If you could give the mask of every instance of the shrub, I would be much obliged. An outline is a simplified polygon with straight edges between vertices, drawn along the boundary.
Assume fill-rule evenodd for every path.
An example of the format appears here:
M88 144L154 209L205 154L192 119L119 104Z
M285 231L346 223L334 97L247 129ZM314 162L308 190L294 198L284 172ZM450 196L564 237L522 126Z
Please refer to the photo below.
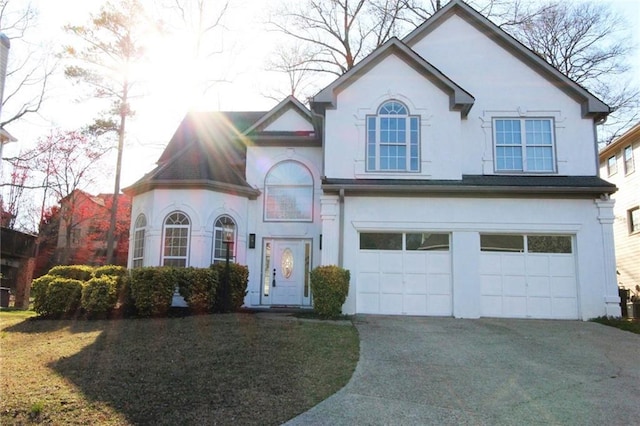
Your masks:
M46 315L58 317L69 316L73 316L78 310L80 306L83 282L79 280L59 277L54 277L48 284L43 303L39 304L39 310L37 312L42 315Z
M33 303L33 307L34 311L40 315L46 315L50 312L48 312L47 296L48 288L51 282L57 278L52 275L45 275L33 280L31 286L31 295L34 299Z
M192 311L199 313L204 313L213 311L215 305L218 286L218 276L215 270L208 268L184 268L177 270L178 274L177 280L181 294L184 298Z
M244 299L247 293L247 289L249 273L247 266L234 263L229 263L229 274L230 308L231 311L238 311L244 303ZM223 291L223 285L225 285L225 273L226 263L218 263L211 265L211 269L217 273L219 283L214 306L214 311L219 312L224 311L222 299Z
M111 311L116 306L117 298L117 291L118 283L116 277L108 275L104 275L96 278L91 278L82 289L81 306L90 316L96 314L105 314Z
M320 317L327 318L333 318L339 316L343 305L348 294L350 277L350 271L336 266L331 265L327 266L320 266L311 271L310 278L314 310Z
M105 265L96 268L94 271L94 277L99 278L103 276L108 276L113 277L116 281L116 307L126 314L132 314L135 309L134 303L130 291L128 271L125 267L114 265Z
M66 278L83 281L87 281L93 277L94 268L90 266L84 265L61 265L53 267L49 270L48 275L53 275L61 277Z
M175 278L174 268L166 267L144 267L131 270L130 285L131 296L138 314L142 316L150 316L163 315L169 310L176 285Z

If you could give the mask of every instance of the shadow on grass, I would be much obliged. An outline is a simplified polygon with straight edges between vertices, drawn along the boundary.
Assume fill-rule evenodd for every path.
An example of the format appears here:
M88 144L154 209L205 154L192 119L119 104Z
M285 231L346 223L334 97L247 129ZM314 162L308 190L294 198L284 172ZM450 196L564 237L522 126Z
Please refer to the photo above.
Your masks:
M11 328L34 332L68 326L77 331L102 330L95 342L74 355L52 362L49 367L78 387L88 399L105 403L125 415L130 422L139 424L279 424L310 408L345 385L351 376L358 358L358 341L356 328L296 321L276 321L260 319L250 314L197 315L181 318L110 321L60 321L58 326L51 321L27 321L26 325L17 325Z

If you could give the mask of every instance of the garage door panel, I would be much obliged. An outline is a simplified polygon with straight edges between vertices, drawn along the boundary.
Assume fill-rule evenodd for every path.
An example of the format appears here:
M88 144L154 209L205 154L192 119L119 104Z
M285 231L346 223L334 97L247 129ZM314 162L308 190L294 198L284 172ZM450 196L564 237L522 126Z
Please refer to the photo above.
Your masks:
M452 303L451 296L447 295L430 295L427 300L428 315L432 315L445 316L451 315L452 307Z
M358 311L364 313L380 313L379 298L379 294L365 293L359 293L358 298Z
M397 252L385 252L385 254L380 256L378 262L380 266L380 271L384 273L395 272L402 273L403 269L402 255Z
M403 275L398 273L381 273L380 276L380 290L382 293L393 294L401 294L403 290Z
M528 301L528 316L538 318L552 318L551 299L548 297L530 297Z
M379 269L379 254L376 252L360 252L358 258L358 270L361 272L373 272L378 273Z
M498 253L483 253L480 258L480 262L479 269L481 275L502 275L502 266L501 255Z
M502 261L502 268L501 272L505 275L524 275L525 267L525 262L524 257L520 254L503 254Z
M358 276L358 291L368 293L377 293L380 291L379 282L379 275L377 272L373 273L367 272L361 272Z
M409 314L420 315L424 315L428 313L427 306L427 295L404 295L404 313Z
M550 280L548 276L531 276L527 278L528 288L528 295L532 297L549 297L551 293L550 286Z
M449 296L451 293L451 282L450 275L438 274L440 275L433 274L429 274L428 279L428 295L445 295Z
M550 258L550 274L553 276L561 276L574 278L575 274L575 261L572 255L557 255Z
M408 252L404 254L404 269L405 273L416 274L427 274L427 262L424 252Z
M497 316L510 317L526 317L526 313L527 301L526 297L504 296L502 302L502 314Z
M548 256L544 255L534 255L530 254L527 258L526 273L530 276L548 276L550 272L549 267L549 260Z
M503 294L507 296L526 296L526 278L523 276L504 276L502 282L503 280Z
M427 294L427 278L426 274L405 274L405 286L404 286L406 294Z
M380 296L380 313L385 314L403 314L403 294L385 294Z
M429 274L451 274L451 264L450 259L451 257L449 252L430 252L427 257L427 270Z
M481 277L481 295L495 295L499 296L502 295L502 277L498 275L486 275Z
M554 318L560 318L575 319L578 314L578 307L576 298L553 298L551 304L552 302L552 310Z
M502 316L502 296L481 296L481 311L484 316L494 317L498 317Z
M573 298L575 299L577 291L575 279L571 277L553 277L550 279L551 295L553 297L562 297Z

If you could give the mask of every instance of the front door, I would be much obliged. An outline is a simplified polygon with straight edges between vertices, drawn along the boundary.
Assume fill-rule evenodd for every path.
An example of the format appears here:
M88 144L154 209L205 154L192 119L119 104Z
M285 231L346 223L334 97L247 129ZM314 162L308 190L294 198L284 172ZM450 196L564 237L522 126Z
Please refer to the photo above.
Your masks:
M307 240L276 240L266 240L264 244L264 251L263 304L295 306L310 304L308 276L310 265L310 254L311 242Z

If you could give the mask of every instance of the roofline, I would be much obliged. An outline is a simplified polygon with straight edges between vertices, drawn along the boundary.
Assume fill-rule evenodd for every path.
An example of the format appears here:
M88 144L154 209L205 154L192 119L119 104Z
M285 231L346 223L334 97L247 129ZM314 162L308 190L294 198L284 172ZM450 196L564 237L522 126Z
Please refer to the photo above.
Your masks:
M636 140L640 141L640 121L631 128L600 151L599 156L601 162L613 153L613 152L618 150L622 145L631 144Z
M243 186L208 180L158 180L154 181L148 181L136 183L126 188L123 188L123 192L128 195L133 196L137 195L157 189L204 189L227 193L235 195L243 196L251 200L255 200L262 193L257 189Z
M397 38L393 37L366 57L355 66L319 92L312 99L312 107L316 112L323 113L327 106L335 108L337 104L337 92L348 86L380 61L393 54L400 55L403 60L421 74L436 84L440 89L449 94L451 110L460 111L465 118L476 100L470 93L456 83Z
M312 116L311 112L298 100L292 95L289 95L288 97L283 100L277 105L269 111L251 126L243 132L244 135L248 135L255 130L265 123L266 123L273 119L274 120L280 116L286 110L284 109L287 105L291 104L308 118L309 122L313 125Z
M610 112L610 107L583 87L565 75L519 41L496 25L462 0L452 0L431 16L422 24L401 40L410 47L439 26L449 16L461 10L466 13L459 16L477 28L479 26L490 31L484 33L509 50L521 55L527 61L546 78L555 80L559 83L557 87L566 92L570 92L581 99L582 117L593 117L596 122L604 121Z
M297 147L322 147L322 141L318 136L308 137L294 135L288 136L280 135L276 136L265 133L251 136L252 143L257 146L291 146L292 142Z

